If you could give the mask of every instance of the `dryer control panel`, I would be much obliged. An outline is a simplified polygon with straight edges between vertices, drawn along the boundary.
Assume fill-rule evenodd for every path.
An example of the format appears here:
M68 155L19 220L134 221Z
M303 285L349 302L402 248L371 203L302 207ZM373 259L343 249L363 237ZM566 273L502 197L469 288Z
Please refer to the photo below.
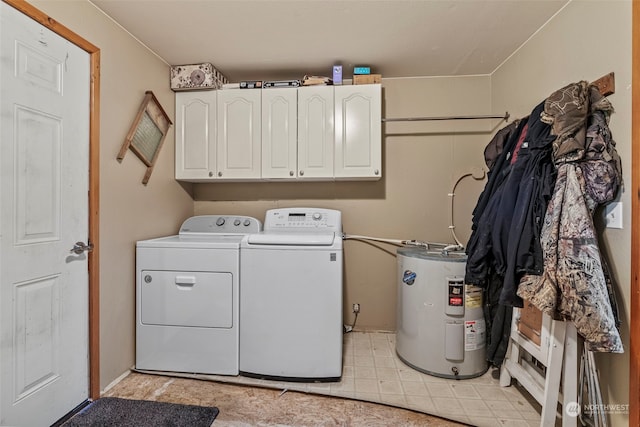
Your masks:
M243 234L256 233L262 230L262 223L257 219L252 217L233 215L202 215L188 218L182 225L179 233L180 235L191 234Z
M337 210L318 208L283 208L281 209L273 209L266 212L264 228L265 232L277 230L313 232L315 230L319 232L342 232L341 212Z

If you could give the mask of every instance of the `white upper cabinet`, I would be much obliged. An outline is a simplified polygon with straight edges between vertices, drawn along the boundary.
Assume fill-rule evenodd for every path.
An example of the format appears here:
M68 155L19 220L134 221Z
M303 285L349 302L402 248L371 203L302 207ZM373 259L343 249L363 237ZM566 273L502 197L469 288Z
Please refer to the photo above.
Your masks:
M290 179L296 177L297 154L297 90L293 88L270 88L262 91L262 179Z
M221 180L239 181L246 180L373 180L382 178L381 115L381 84L370 85L314 86L294 88L242 89L176 93L176 179L198 182Z
M312 86L298 88L264 89L262 93L262 179L303 179L310 180L333 179L334 109L333 86Z
M176 108L175 149L175 173L176 179L195 180L208 180L216 175L216 151L215 147L216 129L216 91L202 91L198 92L180 92L175 95Z
M261 178L261 90L255 89L230 89L217 91L217 172L216 176L220 179L239 180Z
M310 86L298 88L298 169L297 173L299 179L332 179L334 170L333 166L334 162L334 86Z
M381 85L377 84L362 85L335 86L335 154L334 175L336 179L378 179L382 177L381 163L382 159L381 140Z

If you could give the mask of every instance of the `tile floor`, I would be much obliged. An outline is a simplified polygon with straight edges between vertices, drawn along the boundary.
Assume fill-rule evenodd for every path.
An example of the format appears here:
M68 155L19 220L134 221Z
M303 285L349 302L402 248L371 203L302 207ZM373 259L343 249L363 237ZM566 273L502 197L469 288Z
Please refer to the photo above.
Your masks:
M189 377L287 390L350 398L411 409L478 426L540 426L540 407L526 392L517 386L500 387L497 370L491 369L485 374L477 378L461 380L444 379L422 373L404 364L397 356L395 350L395 334L380 332L352 332L345 335L343 373L341 381L334 383L297 383L272 381L242 377L207 375L183 375Z

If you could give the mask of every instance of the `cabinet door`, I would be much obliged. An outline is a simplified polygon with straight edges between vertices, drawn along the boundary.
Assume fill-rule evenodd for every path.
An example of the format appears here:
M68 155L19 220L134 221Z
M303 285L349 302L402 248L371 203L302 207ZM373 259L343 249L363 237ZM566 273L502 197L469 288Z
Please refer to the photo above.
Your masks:
M217 176L222 179L257 179L261 177L260 169L261 161L261 89L228 89L217 91Z
M312 86L298 88L298 177L302 179L333 178L334 168L334 88L330 86Z
M203 91L201 92L180 92L175 95L176 108L175 147L175 179L193 180L210 179L216 176L216 91Z
M297 90L293 88L282 88L280 89L263 89L262 94L262 178L269 179L288 178L296 178L297 140Z
M335 175L336 179L378 179L382 176L381 165L381 85L377 84L365 85L335 86Z

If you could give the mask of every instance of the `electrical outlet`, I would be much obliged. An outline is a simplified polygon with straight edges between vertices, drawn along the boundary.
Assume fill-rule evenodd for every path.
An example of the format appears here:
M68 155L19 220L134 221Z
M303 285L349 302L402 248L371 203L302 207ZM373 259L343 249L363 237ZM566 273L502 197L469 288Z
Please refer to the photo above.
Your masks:
M622 202L614 202L616 203L611 203L605 207L605 219L607 228L612 228L623 229Z
M356 314L360 312L360 304L356 303L355 303L352 305L353 313L357 313Z

